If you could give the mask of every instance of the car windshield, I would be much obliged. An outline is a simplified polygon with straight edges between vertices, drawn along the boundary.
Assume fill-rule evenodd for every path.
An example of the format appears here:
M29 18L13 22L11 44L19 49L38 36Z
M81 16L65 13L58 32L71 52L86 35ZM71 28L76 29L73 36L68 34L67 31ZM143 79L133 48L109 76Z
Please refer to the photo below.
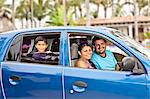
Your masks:
M141 44L138 42L136 42L136 41L125 34L117 30L109 30L111 33L117 37L122 40L129 46L140 53L145 57L150 60L150 50L146 48Z

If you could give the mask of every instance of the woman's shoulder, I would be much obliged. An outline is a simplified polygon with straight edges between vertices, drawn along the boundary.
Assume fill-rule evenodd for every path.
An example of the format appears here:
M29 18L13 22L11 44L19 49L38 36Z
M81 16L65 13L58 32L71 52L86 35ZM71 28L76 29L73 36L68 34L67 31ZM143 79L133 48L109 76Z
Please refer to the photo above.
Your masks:
M79 58L76 62L76 64L83 64L85 63L81 60Z
M76 62L75 67L84 67L86 65L85 62L80 59L79 58Z

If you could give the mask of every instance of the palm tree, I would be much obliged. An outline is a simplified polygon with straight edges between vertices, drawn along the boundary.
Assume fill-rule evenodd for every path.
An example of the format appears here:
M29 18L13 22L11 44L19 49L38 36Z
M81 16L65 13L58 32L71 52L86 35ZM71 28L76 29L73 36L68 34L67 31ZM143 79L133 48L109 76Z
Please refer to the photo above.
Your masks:
M148 6L148 2L150 1L147 0L137 0L139 11L140 16L142 14L141 11L144 7Z
M8 4L6 6L5 1L5 0L0 0L0 15L12 16L11 15L12 13L11 6L12 5Z
M53 25L62 26L64 25L63 16L63 12L61 8L63 7L59 8L57 7L53 12L51 16L50 14L50 18L51 22L50 20L49 25ZM48 23L48 22L47 21L47 23Z
M79 11L80 15L80 17L83 17L81 5L83 4L85 0L68 0L67 4L69 5L67 5L69 9L70 6L70 8L73 7L74 9L75 19L78 19L78 16L77 11Z
M104 16L106 19L107 15L107 8L109 8L112 4L112 0L101 0L101 4L103 5L104 9Z
M12 22L15 26L15 0L12 0Z
M46 17L46 14L47 16L49 12L50 13L52 9L52 5L48 4L50 3L50 0L45 0L47 1L42 0L38 0L38 2L34 2L34 17L37 18L38 22L39 20L39 26L41 26L41 20Z
M114 6L116 6L113 12L112 16L116 17L121 16L121 12L122 8L123 5L122 5L118 3Z
M90 2L95 4L97 7L97 9L94 13L94 18L97 18L98 17L99 9L100 5L102 0L91 0Z
M33 9L34 11L33 6L33 0L30 0L31 6L31 27L33 27Z
M63 8L61 5L60 7L54 8L52 12L53 13L49 13L49 19L50 21L45 22L49 25L47 26L52 26L50 25L55 26L63 26L64 24L64 20L63 22L64 18L64 13L62 9ZM70 25L74 25L74 22L72 18L73 13L69 10L67 12L67 18L68 22L67 20L68 23L66 24Z
M22 0L21 2L20 0L20 4L21 5L17 6L16 11L16 18L20 19L22 24L22 29L24 24L23 22L23 19L27 20L26 21L26 27L30 26L29 25L28 23L30 12L29 6L30 6L28 1L26 1Z
M129 5L131 3L125 3L127 2L123 3L120 3L120 0L117 1L117 2L113 4L113 8L114 6L112 16L114 17L118 17L126 15L126 13L123 9L124 6L128 4Z
M56 8L62 5L63 5L63 1L61 0L54 0L55 4L54 7Z
M123 6L128 6L130 8L130 6L134 7L135 9L135 5L133 1L134 0L130 1L132 0L126 0L125 2L121 4L123 9ZM134 15L135 11L134 13L135 10L133 9L129 9L132 11L130 13L133 17ZM128 11L128 13L129 13L129 12Z

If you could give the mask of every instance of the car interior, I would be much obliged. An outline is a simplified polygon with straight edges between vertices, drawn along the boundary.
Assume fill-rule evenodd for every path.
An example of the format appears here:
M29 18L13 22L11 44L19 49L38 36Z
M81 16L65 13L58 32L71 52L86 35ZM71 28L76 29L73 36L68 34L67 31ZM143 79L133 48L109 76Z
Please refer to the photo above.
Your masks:
M42 63L47 64L58 65L59 63L59 47L60 43L59 45L60 41L59 42L60 35L58 34L56 35L40 35L42 36L47 40L48 46L46 54L47 54L47 58L44 60L34 60L32 57L33 52L35 52L35 46L34 41L37 36L24 36L23 40L22 49L21 61L26 62Z
M21 62L36 63L49 64L54 65L58 65L59 63L59 57L60 51L59 53L60 39L60 34L56 33L54 34L39 35L38 36L42 36L47 40L48 46L47 52L46 55L48 56L47 59L43 60L36 60L32 58L32 55L35 50L35 46L34 41L37 36L38 35L37 34L28 35L20 36L16 37L13 41L13 42L10 47L5 59L7 61L16 61ZM76 62L79 57L78 52L78 45L80 45L82 43L87 43L92 46L92 39L93 39L95 35L88 34L82 33L69 33L68 38L69 47L68 45L69 57L69 63L71 67L75 67L74 66ZM117 62L126 68L127 66L128 65L122 65L123 64L124 64L122 60L126 57L128 57L128 54L127 54L122 50L114 44L108 40L107 41L107 47L106 49L110 50L114 55L117 61ZM135 69L134 67L134 71L137 72L137 71L143 73L144 71L144 69L138 60L135 58L136 61L138 61L138 66L137 64ZM125 63L130 63L130 61L125 61ZM128 69L125 69L122 70L124 71ZM130 70L128 70L128 71L132 71Z
M94 35L87 34L77 33L79 34L75 33L70 33L69 37L70 45L70 55L71 53L70 62L71 66L74 66L76 61L79 57L78 52L78 45L80 45L82 43L87 43L92 46L92 40L94 37ZM106 49L111 51L111 53L112 51L118 63L120 63L124 57L128 56L126 53L116 46L111 42L107 40L107 47Z
M58 65L59 63L59 56L60 52L59 54L60 38L60 33L47 33L43 34L34 34L30 35L30 34L25 35L16 37L13 41L9 49L9 50L6 55L5 60L6 61L15 61L20 62L37 63L41 63L45 64ZM37 36L41 36L45 38L47 40L48 46L46 54L47 56L45 60L34 60L32 57L33 52L35 52L35 43L34 45L35 39Z

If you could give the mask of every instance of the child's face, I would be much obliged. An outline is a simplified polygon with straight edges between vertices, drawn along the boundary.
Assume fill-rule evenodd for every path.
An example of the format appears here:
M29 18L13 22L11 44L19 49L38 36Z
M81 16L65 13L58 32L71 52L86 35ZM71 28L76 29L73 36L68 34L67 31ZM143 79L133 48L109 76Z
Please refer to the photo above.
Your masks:
M36 45L35 46L38 52L45 52L47 47L49 46L43 41L38 41Z

